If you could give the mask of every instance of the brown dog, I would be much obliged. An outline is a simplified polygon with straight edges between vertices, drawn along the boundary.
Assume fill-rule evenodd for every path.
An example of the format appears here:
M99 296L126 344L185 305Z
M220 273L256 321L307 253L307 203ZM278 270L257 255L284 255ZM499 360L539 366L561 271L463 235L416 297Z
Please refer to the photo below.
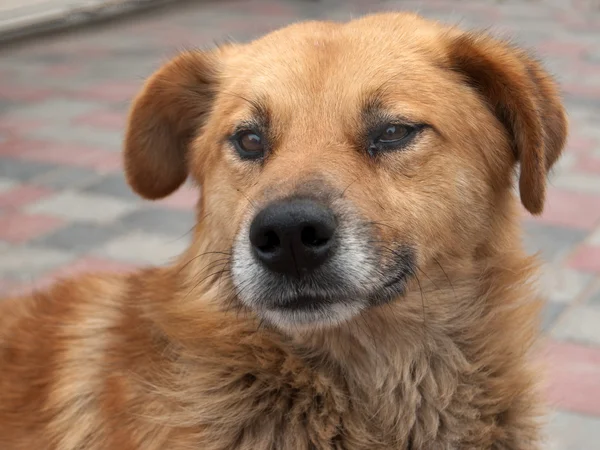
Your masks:
M192 246L171 267L142 270L131 275L97 276L61 282L48 291L2 303L0 318L0 448L4 450L197 449L297 450L306 449L533 449L541 446L537 374L530 361L540 303L530 283L536 263L521 250L518 207L512 187L515 165L520 163L520 200L532 214L543 211L546 175L563 148L567 125L555 84L530 55L486 35L467 33L407 14L384 14L365 17L345 24L312 22L290 26L249 44L182 53L152 76L133 105L125 145L126 176L134 190L150 200L170 195L190 175L203 189Z

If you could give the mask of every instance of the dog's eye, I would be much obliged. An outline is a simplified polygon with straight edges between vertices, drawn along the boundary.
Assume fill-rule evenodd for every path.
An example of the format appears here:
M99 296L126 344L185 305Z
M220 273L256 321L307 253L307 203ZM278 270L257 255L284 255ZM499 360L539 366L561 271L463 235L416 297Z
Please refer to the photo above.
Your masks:
M378 141L382 143L390 143L397 142L402 140L409 135L412 131L412 127L404 125L396 125L390 124L386 126L383 132L379 137Z
M240 156L244 159L256 159L263 156L265 149L264 139L262 137L259 133L251 130L246 130L237 133L233 136L232 140L235 147Z
M371 136L371 142L368 150L370 155L374 156L376 154L382 151L387 151L396 150L405 147L417 134L425 125L413 125L389 123L382 127L377 129Z

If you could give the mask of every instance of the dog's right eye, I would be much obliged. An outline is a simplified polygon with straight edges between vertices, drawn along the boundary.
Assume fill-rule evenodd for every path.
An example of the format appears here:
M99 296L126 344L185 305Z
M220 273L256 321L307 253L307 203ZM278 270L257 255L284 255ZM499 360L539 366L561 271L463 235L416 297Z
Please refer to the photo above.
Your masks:
M265 150L265 145L264 140L258 132L250 130L243 130L234 135L231 140L236 150L242 159L257 159L263 157Z

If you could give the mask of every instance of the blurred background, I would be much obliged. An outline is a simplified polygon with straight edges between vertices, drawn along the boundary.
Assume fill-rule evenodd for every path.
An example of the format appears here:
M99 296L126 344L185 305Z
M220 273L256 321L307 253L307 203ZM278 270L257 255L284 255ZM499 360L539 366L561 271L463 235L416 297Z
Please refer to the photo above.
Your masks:
M129 189L123 179L120 151L128 105L146 77L181 48L210 45L226 36L243 42L294 21L309 19L343 20L377 10L413 10L432 18L469 27L484 27L537 51L560 81L571 122L571 134L566 152L552 175L548 205L543 216L534 220L523 213L527 250L540 253L546 262L541 284L549 299L544 315L545 353L551 371L547 394L554 409L548 428L550 439L547 448L558 450L588 450L600 448L600 3L596 0L376 0L195 0L0 0L0 295L43 287L58 277L87 271L108 270L126 271L145 264L164 264L187 247L197 193L187 186L161 202L140 201Z

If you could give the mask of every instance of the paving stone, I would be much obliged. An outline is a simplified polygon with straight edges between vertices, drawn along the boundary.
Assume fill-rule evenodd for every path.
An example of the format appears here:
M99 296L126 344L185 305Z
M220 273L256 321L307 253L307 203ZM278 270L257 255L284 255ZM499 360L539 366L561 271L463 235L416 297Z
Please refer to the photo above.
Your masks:
M552 185L559 188L575 192L579 192L595 194L600 194L600 175L596 175L577 173L563 173L552 179Z
M30 138L49 140L55 142L76 143L95 147L107 150L120 152L122 149L123 135L121 131L116 131L101 129L83 125L74 126L71 124L53 125L36 129L26 134Z
M54 164L66 166L93 167L104 162L106 159L114 157L120 161L122 157L120 154L115 154L100 148L71 142L65 142L51 141L51 144L43 144L36 146L32 146L22 151L15 157L21 160Z
M17 102L39 101L47 99L53 94L49 89L34 87L13 85L9 85L7 82L0 86L0 95L2 98ZM27 117L27 112L23 110L21 117ZM12 108L11 114L14 113L16 108Z
M4 192L0 192L0 209L17 209L23 206L53 194L53 190L33 185L23 184L15 187L14 188Z
M578 159L576 154L569 152L565 152L561 157L555 164L552 169L549 175L549 180L550 184L560 187L560 185L557 185L555 180L558 178L563 176L563 174L570 174L570 172L577 163ZM559 183L564 181L565 180L560 180Z
M587 243L593 246L600 246L600 225L598 228L591 233L587 240Z
M163 265L168 263L183 252L189 244L189 239L175 235L170 236L153 233L133 232L115 239L109 242L101 249L93 253L96 255L103 256L117 260L142 264Z
M541 291L546 298L553 302L566 304L573 302L579 298L591 283L594 276L589 273L566 268L562 265L550 264L545 264L543 267L540 286Z
M43 174L47 174L54 170L56 170L57 166L53 164L20 161L6 158L2 158L0 162L0 177L21 181L28 181Z
M139 230L151 233L158 233L177 236L183 236L189 233L195 223L195 215L193 211L181 211L162 208L144 208L132 212L122 217L119 222L122 228L130 230Z
M114 227L87 223L73 223L63 227L54 232L49 233L38 239L32 241L32 245L39 245L46 248L52 248L70 251L76 253L86 253L94 249L102 247L105 243L114 238L118 233L122 231Z
M584 155L586 156L579 157L574 169L581 173L591 173L596 175L600 175L600 156L596 157L597 156Z
M542 223L559 226L576 228L584 230L588 230L594 227L600 220L600 196L587 193L576 192L576 193L554 188L548 189L548 200L543 213L536 221Z
M529 253L541 252L543 259L549 262L554 261L563 256L584 240L587 235L586 231L576 229L530 221L524 224L525 231L524 242L526 249Z
M600 274L600 246L595 245L585 245L578 248L574 254L569 258L568 263L569 267L582 271Z
M102 101L121 101L128 102L132 100L142 87L142 83L138 81L129 83L117 82L96 83L92 86L86 89L81 90L77 93L82 97L89 99L98 99ZM148 62L155 63L157 59L155 54L148 59Z
M551 404L558 405L563 409L575 412L600 416L600 384L598 380L600 376L600 348L569 342L563 342L550 340L546 346L544 356L546 365L550 370L550 376L547 393Z
M134 202L141 202L140 196L136 195L126 181L123 173L115 173L117 174L107 175L85 188L83 192L87 192L109 196Z
M101 174L93 170L81 167L71 167L65 166L40 176L34 178L35 184L55 189L80 189L90 185L102 178Z
M107 129L118 130L123 130L126 125L127 116L124 112L107 110L102 109L102 110L95 111L81 116L74 120L74 124L82 124L97 128L101 130Z
M40 201L26 207L26 212L51 215L68 220L104 223L113 221L136 208L135 204L115 199L111 197L80 192L73 192L65 191L49 198Z
M80 115L90 112L98 108L97 102L88 102L79 100L63 99L49 99L42 102L24 105L12 112L11 115L18 118L37 119L41 119L50 121L65 122L69 121Z
M17 185L17 182L8 178L0 177L0 193L5 192L10 190L15 186Z
M592 416L561 411L554 414L549 424L549 445L548 450L591 450L596 443L600 442L600 418Z
M54 282L58 279L70 278L87 273L93 273L95 274L109 272L116 272L121 274L135 270L137 266L134 264L117 261L109 259L90 256L84 256L60 267L58 269L47 272L42 281L42 284L50 284Z
M193 186L191 182L188 182L174 193L163 199L156 201L155 204L165 207L189 211L195 211L200 195L200 188L196 186Z
M596 283L596 289L593 290L587 300L587 302L589 305L600 309L600 278L599 278Z
M33 284L35 280L49 270L61 265L68 263L74 259L74 255L69 252L62 251L40 247L28 246L16 246L4 250L0 256L0 274L2 274L3 278L24 283Z
M578 305L565 312L561 319L552 332L552 336L556 339L590 345L600 346L600 308L586 305Z
M542 317L542 325L541 323L542 330L546 332L550 330L555 324L560 315L565 311L566 305L563 303L548 301L544 306Z
M9 211L3 211L0 217L0 240L12 243L22 243L42 236L63 226L65 222L59 218L48 215L40 214L27 214L20 211Z
M214 2L183 2L178 6L123 22L106 23L88 30L46 37L3 49L0 59L0 193L10 192L9 210L0 208L0 291L22 289L24 285L44 286L58 277L111 267L122 272L137 264L164 264L187 247L199 190L186 187L157 202L141 202L125 185L122 174L121 141L131 100L147 77L180 48L209 46L228 35L244 41L287 23L306 18L340 20L379 10L414 10L435 18L485 28L534 48L560 81L570 121L570 136L566 151L551 173L546 208L541 218L526 220L525 248L530 252L539 251L546 262L540 282L542 294L549 299L543 317L545 333L570 342L554 342L549 366L551 383L550 400L560 411L549 425L553 450L585 450L597 448L600 410L596 356L600 350L599 335L600 241L600 48L597 44L600 27L600 7L592 0L460 0L319 0L243 0ZM35 192L22 186L36 186L52 190L67 190L29 203Z

